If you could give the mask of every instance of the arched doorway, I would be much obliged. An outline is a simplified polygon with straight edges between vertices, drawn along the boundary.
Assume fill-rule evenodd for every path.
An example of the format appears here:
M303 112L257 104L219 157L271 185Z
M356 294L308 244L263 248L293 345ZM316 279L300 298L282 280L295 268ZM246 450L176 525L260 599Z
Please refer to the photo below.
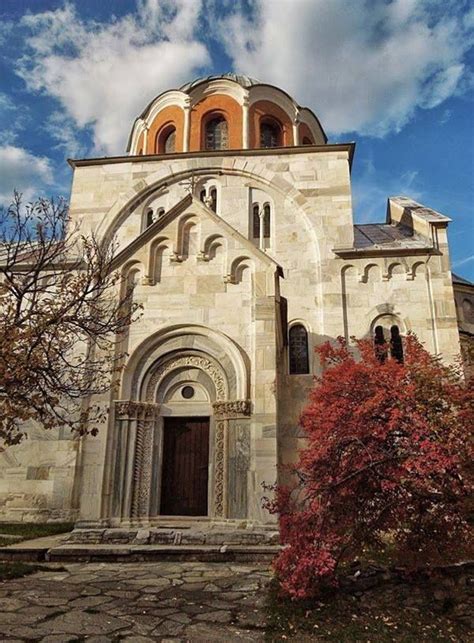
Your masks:
M228 346L229 352L215 342L211 332L207 330L188 333L171 332L160 337L158 342L136 360L128 388L135 400L115 402L115 461L113 477L112 523L131 522L146 523L167 516L206 517L210 519L245 518L248 514L248 472L250 464L250 401L236 396L248 387L246 366L236 350Z

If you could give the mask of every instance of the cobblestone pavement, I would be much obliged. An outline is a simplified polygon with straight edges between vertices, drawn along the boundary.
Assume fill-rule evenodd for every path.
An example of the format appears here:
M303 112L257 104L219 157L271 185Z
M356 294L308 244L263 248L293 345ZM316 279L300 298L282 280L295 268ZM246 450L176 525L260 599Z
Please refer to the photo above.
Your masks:
M263 606L265 595L264 588L270 577L268 566L252 564L210 563L187 562L179 563L113 563L66 564L59 569L40 571L31 576L0 583L0 641L42 641L46 643L74 641L87 641L97 643L112 641L128 641L136 643L151 641L262 641L264 637L265 617Z

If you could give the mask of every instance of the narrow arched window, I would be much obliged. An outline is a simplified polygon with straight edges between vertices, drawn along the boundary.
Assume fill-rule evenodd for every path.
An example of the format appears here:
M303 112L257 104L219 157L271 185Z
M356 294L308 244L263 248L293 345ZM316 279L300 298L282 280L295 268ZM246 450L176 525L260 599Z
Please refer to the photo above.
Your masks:
M200 192L200 201L204 203L205 202L206 194L206 190L204 189L203 188Z
M218 116L208 121L205 127L205 150L221 150L228 149L228 127L226 119L222 116Z
M146 215L146 226L147 228L153 224L155 219L154 218L153 208L152 210L151 208L147 210Z
M213 212L217 212L217 189L215 188L211 188L209 194L211 200L210 207Z
M309 374L309 368L308 334L306 328L301 324L294 324L289 331L289 370L290 374Z
M252 216L252 230L253 238L255 239L259 239L260 237L260 222L259 207L258 203L253 205Z
M168 132L165 136L164 140L163 149L164 153L171 153L175 152L176 138L176 131L174 128Z
M159 218L165 214L165 208L162 207L158 209L156 214L156 218Z
M275 121L267 119L260 122L260 148L270 148L277 147L282 145L282 133L280 125Z
M271 211L270 206L268 203L264 205L263 212L263 234L264 238L270 238L271 228Z
M384 334L384 330L382 326L379 325L374 328L374 344L375 354L378 360L383 363L386 359L387 355L387 345Z
M392 325L390 331L391 338L390 341L390 349L391 357L400 363L403 363L403 346L402 339L400 335L399 327L396 325Z

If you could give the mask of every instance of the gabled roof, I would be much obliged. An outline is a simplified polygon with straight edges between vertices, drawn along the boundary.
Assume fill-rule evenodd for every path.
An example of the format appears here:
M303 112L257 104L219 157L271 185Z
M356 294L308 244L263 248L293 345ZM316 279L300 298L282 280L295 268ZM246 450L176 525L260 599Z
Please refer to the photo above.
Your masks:
M113 268L116 269L142 246L150 241L174 219L192 206L194 211L210 219L229 236L236 238L247 251L258 259L269 265L273 265L275 269L279 271L280 276L283 276L283 272L279 264L267 254L258 248L226 221L214 212L203 203L192 195L188 194L167 212L135 238L131 243L118 253L113 262Z

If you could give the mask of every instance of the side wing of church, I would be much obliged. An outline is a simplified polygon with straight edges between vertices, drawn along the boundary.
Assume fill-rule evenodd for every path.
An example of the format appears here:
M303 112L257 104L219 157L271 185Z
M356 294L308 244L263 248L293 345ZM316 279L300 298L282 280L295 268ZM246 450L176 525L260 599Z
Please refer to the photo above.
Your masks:
M403 335L413 330L429 351L452 363L459 357L462 341L466 364L472 354L474 285L451 275L447 230L450 218L402 196L389 198L385 222L354 226L351 197L351 168L355 144L329 144L317 117L280 89L243 76L227 75L198 80L156 97L134 123L126 156L69 161L74 171L70 214L84 233L92 232L117 246L116 264L144 311L122 342L128 356L118 389L101 400L110 410L108 421L97 437L78 438L32 426L28 440L0 452L0 520L75 520L79 526L98 529L182 524L272 529L273 519L261 506L265 488L277 481L279 465L295 461L301 433L297 421L319 367L314 347L330 339L355 336L390 341L403 353Z

